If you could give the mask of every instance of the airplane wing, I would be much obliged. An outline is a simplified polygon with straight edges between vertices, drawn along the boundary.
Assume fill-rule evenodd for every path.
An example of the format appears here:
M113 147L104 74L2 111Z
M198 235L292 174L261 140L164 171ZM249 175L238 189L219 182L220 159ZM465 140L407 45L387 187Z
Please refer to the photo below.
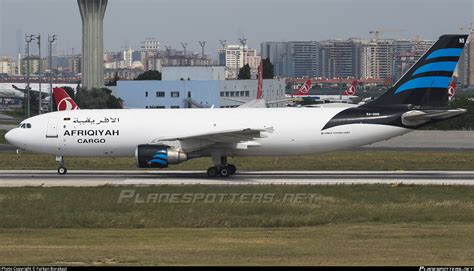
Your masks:
M275 104L279 103L283 103L292 101L296 101L295 100L294 98L290 98L286 99L278 100L266 102L267 105Z
M245 103L248 102L243 100L237 99L226 97L222 97L223 99L236 102L243 103Z
M222 148L247 149L245 148L258 146L261 145L253 140L267 137L267 133L273 132L273 127L269 128L263 129L248 128L228 130L217 131L199 134L194 134L172 137L154 139L150 144L163 144L179 148L189 152L190 151L195 151L205 149L217 145Z

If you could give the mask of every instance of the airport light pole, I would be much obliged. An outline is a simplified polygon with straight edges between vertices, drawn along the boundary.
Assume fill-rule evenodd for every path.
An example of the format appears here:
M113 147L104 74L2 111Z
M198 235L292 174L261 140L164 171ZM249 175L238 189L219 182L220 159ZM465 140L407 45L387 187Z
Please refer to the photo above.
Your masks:
M48 39L49 55L49 68L50 72L49 77L49 93L50 97L49 104L49 112L52 112L53 110L53 104L52 106L53 97L52 93L53 87L53 74L52 55L52 47L53 43L57 40L57 35L51 35L53 36L48 35Z
M204 54L205 49L206 41L199 41L199 45L201 46L202 52L201 59L202 57L202 62L204 62L205 55Z
M26 118L30 118L30 44L33 39L34 39L34 35L25 35L26 49L25 55L26 55L27 66L26 69L27 83L25 95L26 95L25 100L25 104Z
M166 51L166 57L169 58L170 56L171 46L164 46Z
M39 82L39 107L38 112L40 116L42 112L42 71L41 46L41 36L39 33L38 35L34 37L37 41L38 48L39 64L38 74Z
M181 66L187 66L187 57L186 59L187 55L186 57L187 53L187 48L188 44L184 42L181 42L181 46L183 47L183 52L184 56L183 59L185 64L183 65L182 63Z
M219 41L221 45L223 50L225 51L225 48L227 40L219 40Z

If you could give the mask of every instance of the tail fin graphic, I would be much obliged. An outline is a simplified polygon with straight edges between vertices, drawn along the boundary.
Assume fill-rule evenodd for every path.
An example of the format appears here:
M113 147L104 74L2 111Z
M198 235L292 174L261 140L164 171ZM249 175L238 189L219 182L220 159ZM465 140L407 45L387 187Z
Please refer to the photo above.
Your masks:
M70 96L67 93L63 88L53 88L53 95L56 105L58 111L76 110L80 109Z
M256 99L262 99L263 97L263 91L262 87L263 81L263 65L261 61L258 68L258 80L257 95Z
M449 99L452 99L455 95L456 82L453 79L450 84L448 88L448 95Z
M447 105L448 97L446 90L452 79L451 78L461 55L463 49L467 40L468 35L443 35L438 40L397 82L397 83L381 96L372 102L362 105L366 107L394 105L406 105L421 106L438 107Z
M359 83L355 80L353 81L352 81L351 85L347 88L348 89L344 91L343 96L354 96L356 93L357 87L357 83Z
M304 85L300 87L296 93L296 95L308 95L310 91L312 84L311 80L306 80L308 81L305 81Z

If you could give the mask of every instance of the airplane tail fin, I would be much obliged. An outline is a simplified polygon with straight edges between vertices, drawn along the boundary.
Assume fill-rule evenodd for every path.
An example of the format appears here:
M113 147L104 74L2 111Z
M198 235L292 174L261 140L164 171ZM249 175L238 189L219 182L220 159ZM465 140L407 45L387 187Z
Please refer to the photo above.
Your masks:
M375 100L362 106L369 107L404 105L421 106L432 107L442 107L447 105L448 95L446 90L452 79L452 76L460 57L468 37L468 35L443 35L438 40L388 91Z
M312 84L311 80L306 80L308 81L305 81L304 85L300 87L296 93L296 95L308 95L310 91Z
M456 83L453 79L450 84L448 88L448 95L449 99L452 99L455 95Z
M349 84L349 87L344 91L343 96L354 96L356 93L357 87L357 83L359 83L355 80L353 81L352 82L350 86Z
M256 99L259 100L263 98L263 87L262 89L263 81L263 65L261 61L258 68L258 81L257 94Z
M63 88L53 88L53 95L55 103L56 106L58 111L74 110L78 110L80 109L70 96L67 93Z

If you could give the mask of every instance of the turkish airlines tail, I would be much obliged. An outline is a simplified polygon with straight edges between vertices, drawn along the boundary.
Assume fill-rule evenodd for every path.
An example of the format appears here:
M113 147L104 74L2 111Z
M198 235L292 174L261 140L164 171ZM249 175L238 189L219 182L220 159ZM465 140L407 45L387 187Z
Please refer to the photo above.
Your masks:
M351 85L344 91L343 96L354 96L356 94L357 86L357 81L355 80L353 81L352 81Z
M456 84L454 80L453 80L448 87L448 95L449 99L451 99L455 96L455 92Z
M63 88L53 88L53 95L58 112L59 111L75 110L79 110L80 109L70 96L67 93Z
M305 85L301 86L295 94L296 96L299 95L309 95L309 94L312 84L311 80L307 80L304 84Z

